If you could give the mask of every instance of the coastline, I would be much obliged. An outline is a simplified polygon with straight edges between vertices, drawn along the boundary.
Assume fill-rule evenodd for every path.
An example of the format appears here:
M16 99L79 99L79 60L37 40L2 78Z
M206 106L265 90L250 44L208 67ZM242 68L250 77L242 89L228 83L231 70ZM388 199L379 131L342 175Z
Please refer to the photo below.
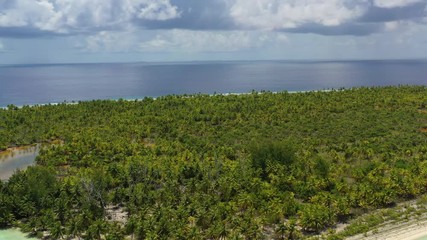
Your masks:
M371 232L367 234L361 234L354 236L346 238L348 240L380 240L417 240L427 236L427 219L420 221L416 220L412 220L408 222L400 223L392 223L380 228L377 232L373 233Z
M189 98L201 94L211 96L231 96L248 95L254 92L231 92L227 93L215 93L211 94L205 93L180 94L174 95L148 96L135 97L111 98L102 99L82 100L73 100L61 102L40 103L27 104L15 106L14 104L9 104L15 107L19 108L28 107L32 107L53 105L59 105L63 104L70 105L76 105L82 102L87 102L100 100L113 101L121 101L119 100L128 101L141 101L145 99L145 98L149 98L155 100L158 98L170 96L180 96L184 97L184 96ZM331 89L312 90L290 91L285 90L281 91L265 91L261 90L259 91L255 91L255 93L260 94L269 93L276 94L286 92L290 94L294 94L314 92L326 92L347 90L351 88L339 89ZM0 109L7 110L9 106L0 106Z
M370 216L374 216L383 220L382 223L370 225L368 231L364 232L359 232L359 234L346 237L345 240L422 240L427 240L427 195L422 195L413 200L398 203L396 207L390 208L380 209L367 215L359 217L356 222L369 225L369 220ZM338 232L344 231L345 227ZM396 213L398 214L390 214L390 212ZM351 224L347 224L348 227Z
M31 144L29 145L24 145L20 146L8 147L8 148L4 150L0 150L0 159L4 156L10 155L15 153L13 152L19 151L19 153L27 152L27 150L38 147L38 144Z

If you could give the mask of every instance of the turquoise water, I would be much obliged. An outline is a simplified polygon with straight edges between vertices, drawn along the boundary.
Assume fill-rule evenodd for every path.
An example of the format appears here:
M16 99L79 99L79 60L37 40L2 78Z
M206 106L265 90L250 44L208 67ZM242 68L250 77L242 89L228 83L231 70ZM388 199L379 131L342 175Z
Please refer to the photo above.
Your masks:
M12 229L0 230L0 240L20 240L37 239L35 238L31 238L27 237L27 234L20 232L18 229L14 228Z
M422 236L424 237L421 237L415 240L427 240L427 236Z

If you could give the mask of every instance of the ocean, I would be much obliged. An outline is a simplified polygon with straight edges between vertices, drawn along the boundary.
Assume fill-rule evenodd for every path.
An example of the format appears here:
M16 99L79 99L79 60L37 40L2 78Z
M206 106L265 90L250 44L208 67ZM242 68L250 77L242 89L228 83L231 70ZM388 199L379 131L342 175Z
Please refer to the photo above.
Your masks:
M214 62L151 63L118 63L96 64L56 64L34 65L0 65L0 108L12 104L19 106L28 105L67 102L97 99L134 99L148 97L155 97L172 94L221 93L244 93L252 91L303 91L347 88L363 86L414 85L427 85L427 60L371 60L367 61L248 61Z

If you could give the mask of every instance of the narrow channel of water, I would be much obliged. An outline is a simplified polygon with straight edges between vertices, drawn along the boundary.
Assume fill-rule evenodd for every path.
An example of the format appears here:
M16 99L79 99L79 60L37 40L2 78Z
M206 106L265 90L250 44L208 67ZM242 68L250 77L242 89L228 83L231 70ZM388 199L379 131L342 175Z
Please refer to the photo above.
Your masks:
M0 180L4 181L11 177L16 170L19 169L23 170L35 163L35 159L38 154L39 146L31 146L29 147L18 148L14 149L5 151L0 153Z

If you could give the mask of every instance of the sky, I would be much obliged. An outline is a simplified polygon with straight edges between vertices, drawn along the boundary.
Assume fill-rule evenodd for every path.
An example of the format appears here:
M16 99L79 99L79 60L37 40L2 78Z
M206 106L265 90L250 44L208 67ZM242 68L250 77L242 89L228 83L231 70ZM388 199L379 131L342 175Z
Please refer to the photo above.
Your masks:
M0 64L59 63L161 61L189 61L246 60L279 60L385 59L400 59L427 58L427 0L0 0Z

